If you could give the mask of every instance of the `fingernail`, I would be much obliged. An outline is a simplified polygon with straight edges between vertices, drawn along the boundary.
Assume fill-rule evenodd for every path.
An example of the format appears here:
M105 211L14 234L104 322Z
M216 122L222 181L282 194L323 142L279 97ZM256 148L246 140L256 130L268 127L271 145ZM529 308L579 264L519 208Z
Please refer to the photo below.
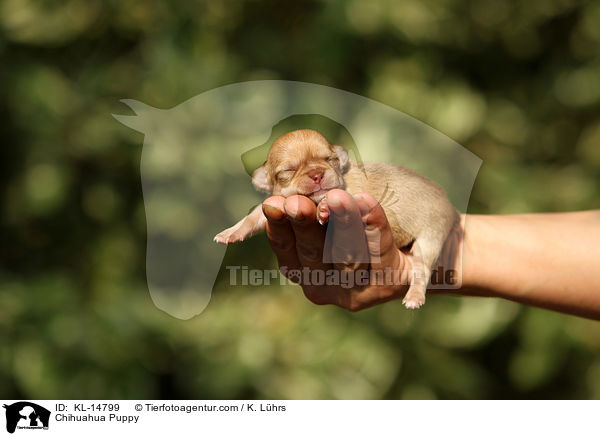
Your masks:
M285 207L285 210L288 215L289 216L295 220L299 221L304 219L302 218L304 218L300 210L292 211Z
M355 200L362 200L363 198L364 197L360 194L354 194L353 197Z
M283 214L281 210L273 206L267 204L263 204L263 210L267 218L280 219L282 218Z
M341 203L339 199L337 198L328 198L328 204L335 207L340 205Z

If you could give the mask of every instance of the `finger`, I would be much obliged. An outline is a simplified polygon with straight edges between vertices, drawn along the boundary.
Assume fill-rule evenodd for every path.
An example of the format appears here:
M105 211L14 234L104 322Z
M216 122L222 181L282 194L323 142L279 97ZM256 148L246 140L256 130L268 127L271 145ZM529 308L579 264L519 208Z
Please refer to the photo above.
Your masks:
M267 219L267 228L266 230L270 245L277 258L280 269L289 279L298 282L297 276L288 276L287 271L301 270L301 265L296 253L295 242L295 236L290 223L288 220L284 207L285 198L280 196L273 196L265 200L262 205L264 215Z
M327 231L326 246L325 253L330 254L331 258L326 260L338 265L339 268L346 269L357 269L362 267L366 268L369 263L369 255L365 236L364 232L364 228L359 209L355 201L349 193L335 188L327 193L327 203L330 210L329 225Z
M323 251L325 236L325 229L316 220L316 207L313 201L304 196L294 195L286 199L284 205L285 211L289 218L290 223L295 236L297 257L301 265L314 269L326 269L323 260Z

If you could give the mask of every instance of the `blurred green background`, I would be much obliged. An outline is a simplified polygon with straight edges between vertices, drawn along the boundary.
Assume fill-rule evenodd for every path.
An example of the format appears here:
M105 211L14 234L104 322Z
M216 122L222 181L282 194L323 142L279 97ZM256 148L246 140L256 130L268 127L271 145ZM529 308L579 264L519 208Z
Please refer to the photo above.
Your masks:
M118 100L129 97L160 108L170 108L206 90L234 82L261 79L298 80L332 86L372 98L416 117L459 142L484 160L469 207L471 213L511 213L600 208L600 2L565 0L502 1L488 0L435 0L297 2L112 0L3 0L0 4L0 112L2 225L0 279L0 396L6 398L354 398L446 398L467 399L516 398L600 398L600 323L492 299L432 297L421 311L408 312L397 301L353 315L335 307L315 307L294 287L217 287L206 311L192 321L179 321L156 309L149 298L145 272L146 227L139 169L143 136L114 121L110 113L132 113ZM226 261L245 261L250 267L274 261L263 235L228 251Z

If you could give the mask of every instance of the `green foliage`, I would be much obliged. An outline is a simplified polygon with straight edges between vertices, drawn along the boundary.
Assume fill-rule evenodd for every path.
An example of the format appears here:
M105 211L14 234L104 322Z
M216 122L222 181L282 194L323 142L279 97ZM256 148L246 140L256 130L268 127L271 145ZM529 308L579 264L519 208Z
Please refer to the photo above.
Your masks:
M130 113L118 100L129 97L165 109L209 89L234 82L259 79L298 80L332 86L370 97L414 116L455 139L484 160L471 200L472 213L507 213L578 210L600 207L600 3L571 0L497 1L435 0L298 2L172 1L6 0L0 4L0 72L2 240L0 271L0 397L46 398L600 398L600 326L590 321L488 299L432 297L419 312L407 312L397 301L356 314L310 304L297 287L230 287L219 281L207 310L192 321L179 321L155 309L147 290L145 272L146 227L139 170L142 136L115 122L110 113ZM263 267L275 263L263 235L229 250L226 258L240 264ZM251 156L249 167L260 164L261 157Z

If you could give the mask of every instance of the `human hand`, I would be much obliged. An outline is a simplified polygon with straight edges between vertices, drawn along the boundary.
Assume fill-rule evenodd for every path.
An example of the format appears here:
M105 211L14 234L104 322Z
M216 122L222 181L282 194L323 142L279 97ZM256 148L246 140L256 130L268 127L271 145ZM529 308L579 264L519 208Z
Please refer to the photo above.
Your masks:
M394 244L391 229L382 207L371 195L363 193L353 196L342 190L336 189L328 192L327 199L329 210L329 231L317 221L317 207L309 198L297 195L286 198L278 196L271 197L263 202L263 211L267 219L267 235L278 260L281 271L291 280L301 285L307 298L317 304L334 304L355 311L405 296L412 272L412 255L396 248Z

